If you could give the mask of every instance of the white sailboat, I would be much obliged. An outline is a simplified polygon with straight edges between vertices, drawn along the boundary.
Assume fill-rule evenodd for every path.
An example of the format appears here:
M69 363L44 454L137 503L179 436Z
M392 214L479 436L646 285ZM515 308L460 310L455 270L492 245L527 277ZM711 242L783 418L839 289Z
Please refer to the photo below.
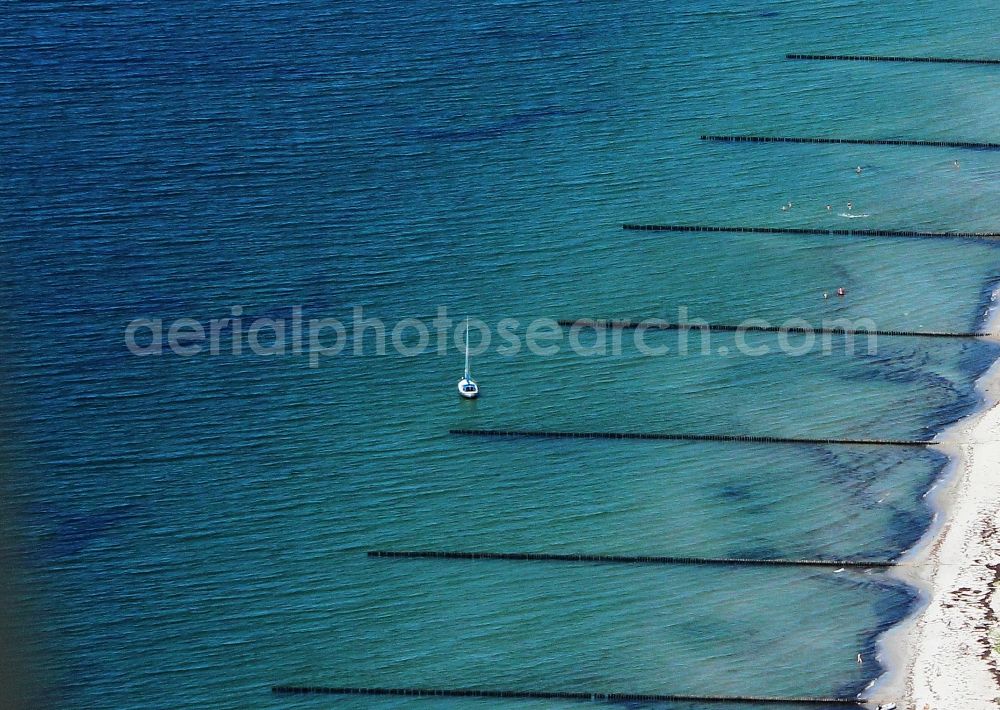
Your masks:
M468 399L475 399L479 394L479 385L471 378L469 358L469 325L467 317L465 337L465 365L464 376L458 383L458 391L461 397Z

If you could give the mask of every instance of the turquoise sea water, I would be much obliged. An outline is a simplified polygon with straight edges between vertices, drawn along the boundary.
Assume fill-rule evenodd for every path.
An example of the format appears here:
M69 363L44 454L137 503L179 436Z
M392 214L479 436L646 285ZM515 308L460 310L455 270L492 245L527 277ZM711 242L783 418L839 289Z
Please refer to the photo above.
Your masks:
M621 221L996 231L1000 153L923 148L700 143L702 132L994 141L1000 136L1000 76L992 66L784 62L786 51L993 57L999 8L982 0L951 0L920 8L904 2L565 2L178 2L22 2L0 16L2 319L4 498L14 515L36 615L29 623L52 694L46 704L61 707L575 707L575 703L271 697L272 683L603 690L658 693L818 695L858 693L878 673L873 638L909 610L913 593L872 574L820 571L370 560L368 548L426 548L722 556L893 557L912 545L930 523L923 497L945 460L921 449L597 441L456 439L449 427L742 433L796 436L927 438L974 407L973 380L998 354L983 342L880 338L876 353L783 355L770 334L748 338L773 350L760 358L741 354L732 335L714 334L709 353L679 354L676 332L647 335L670 354L644 358L627 337L618 356L484 352L473 363L484 397L469 403L455 397L461 352L412 356L341 353L311 368L306 355L131 356L122 336L132 318L225 318L239 304L246 316L330 318L432 319L439 307L485 320L592 317L676 317L679 307L704 320L870 318L882 329L969 330L980 326L1000 264L995 246L967 241L622 232ZM840 218L848 200L869 219ZM848 297L822 299L840 285Z

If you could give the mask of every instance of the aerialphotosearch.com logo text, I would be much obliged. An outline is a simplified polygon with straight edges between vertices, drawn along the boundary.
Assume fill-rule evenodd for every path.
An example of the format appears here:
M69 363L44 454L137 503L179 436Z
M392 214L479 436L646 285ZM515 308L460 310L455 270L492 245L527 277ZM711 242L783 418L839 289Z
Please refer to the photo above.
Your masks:
M439 306L434 319L405 318L390 324L379 318L366 316L362 306L355 306L348 323L336 318L304 318L302 306L292 306L290 318L246 317L242 306L232 306L228 316L202 322L192 318L179 318L165 323L163 318L137 318L128 323L123 336L127 349L136 356L159 356L168 352L181 357L249 353L263 357L307 355L310 368L320 367L322 360L348 352L357 355L386 355L390 350L404 358L432 353L443 357L453 348L464 353L467 319L449 317L447 307ZM826 355L840 348L849 355L855 352L855 338L864 338L867 354L876 354L876 325L869 319L826 319L817 327L798 317L776 325L761 319L749 319L727 329L726 344L713 348L713 329L705 320L690 318L686 307L679 307L676 320L648 319L620 327L597 321L562 323L551 318L537 318L527 321L511 318L501 319L493 326L475 317L468 320L470 356L480 355L493 348L502 356L514 356L525 350L537 356L553 356L567 349L582 357L622 355L627 343L643 356L732 354L732 349L751 358L777 352L796 357L816 352ZM652 333L663 330L675 331L675 339ZM759 331L774 331L770 337L762 339ZM749 333L759 334L750 342Z

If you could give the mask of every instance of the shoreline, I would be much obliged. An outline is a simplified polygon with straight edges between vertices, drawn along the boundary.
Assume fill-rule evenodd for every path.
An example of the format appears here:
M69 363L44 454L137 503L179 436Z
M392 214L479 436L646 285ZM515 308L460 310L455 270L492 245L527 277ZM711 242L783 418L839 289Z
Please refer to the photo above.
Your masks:
M965 710L996 710L1000 705L1000 652L993 649L1000 644L1000 491L1000 358L977 379L975 386L982 401L974 411L941 431L936 438L950 460L941 476L925 495L933 512L933 522L919 542L904 554L890 576L915 588L920 595L917 609L878 639L878 659L887 670L862 696L871 702L897 702L901 708L944 710L961 707ZM996 307L1000 291L995 290L984 327L991 342L999 343L1000 309Z

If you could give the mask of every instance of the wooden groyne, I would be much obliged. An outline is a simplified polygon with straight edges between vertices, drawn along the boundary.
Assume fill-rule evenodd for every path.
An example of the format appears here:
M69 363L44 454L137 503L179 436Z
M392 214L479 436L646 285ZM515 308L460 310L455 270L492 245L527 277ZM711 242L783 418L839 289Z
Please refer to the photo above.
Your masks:
M907 331L872 329L855 329L843 327L824 327L812 328L808 327L743 324L680 323L656 319L649 319L640 321L605 319L559 319L556 323L563 327L569 327L599 329L635 329L642 328L646 330L702 330L718 332L757 332L842 335L847 336L861 335L942 338L975 338L988 335L980 331L962 332L920 331Z
M410 559L482 560L550 562L636 564L643 565L768 566L873 569L885 569L897 566L897 562L881 560L852 560L721 558L662 556L645 556L512 552L454 551L437 551L425 550L403 551L373 550L366 554L373 558Z
M728 226L699 225L648 224L624 223L622 229L632 231L685 232L780 234L836 236L873 237L943 238L953 238L995 240L1000 239L1000 232L995 231L981 232L922 230L851 229L842 229L799 227Z
M810 54L788 53L785 58L789 60L851 61L868 62L902 62L989 65L1000 65L1000 59L980 58L919 57L871 55L844 55Z
M904 139L859 139L837 138L770 136L746 135L702 135L700 140L723 142L782 143L835 144L905 146L942 147L987 150L1000 150L1000 143L988 142L912 140Z
M500 690L472 688L445 689L439 688L332 687L326 686L300 686L278 685L271 688L273 694L308 695L402 696L407 697L461 697L503 699L538 699L625 703L629 702L652 703L675 702L726 703L763 705L770 704L803 705L838 705L861 706L864 701L849 697L801 697L731 696L666 694L582 691Z
M490 437L523 437L546 438L599 439L635 440L740 442L747 443L815 444L824 445L834 444L876 446L919 447L937 444L936 442L923 440L870 439L809 438L742 435L676 433L597 432L578 432L556 431L491 429L452 429L449 433L455 435Z

